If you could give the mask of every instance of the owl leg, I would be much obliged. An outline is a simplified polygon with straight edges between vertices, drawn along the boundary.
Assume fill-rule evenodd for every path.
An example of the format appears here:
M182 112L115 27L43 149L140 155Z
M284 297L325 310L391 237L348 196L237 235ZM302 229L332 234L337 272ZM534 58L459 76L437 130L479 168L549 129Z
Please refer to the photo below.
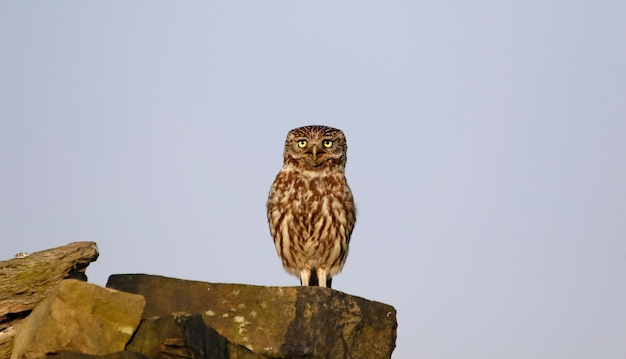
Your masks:
M325 269L321 268L316 269L316 273L318 281L320 287L327 287L327 283L328 285L328 287L330 287L329 282L330 278L327 278L327 274Z
M309 283L311 275L311 270L306 268L301 270L300 271L301 286L309 286Z

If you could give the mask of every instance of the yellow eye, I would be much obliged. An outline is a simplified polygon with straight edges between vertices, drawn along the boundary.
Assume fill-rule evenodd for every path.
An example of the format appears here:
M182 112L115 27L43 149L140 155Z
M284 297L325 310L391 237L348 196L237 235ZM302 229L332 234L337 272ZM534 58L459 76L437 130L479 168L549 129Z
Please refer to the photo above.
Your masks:
M307 145L307 141L305 140L299 140L298 143L298 147L303 148L305 148Z
M329 148L332 147L333 143L333 141L331 140L325 140L323 141L323 145L325 148Z

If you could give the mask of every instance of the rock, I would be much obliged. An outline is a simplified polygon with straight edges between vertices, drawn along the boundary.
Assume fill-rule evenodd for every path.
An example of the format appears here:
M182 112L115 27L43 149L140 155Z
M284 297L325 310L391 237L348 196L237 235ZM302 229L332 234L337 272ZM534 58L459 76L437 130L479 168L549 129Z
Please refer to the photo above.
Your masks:
M98 258L98 251L95 242L76 242L64 246L30 254L20 253L13 259L0 261L0 359L6 359L10 357L13 345L14 336L28 314L64 279L72 278L86 281L85 271L88 265Z
M122 292L71 279L62 281L56 290L38 305L26 319L15 337L12 359L30 359L41 358L50 353L69 351L95 355L103 355L123 351L140 322L145 300L142 296Z
M395 309L388 305L370 301L326 288L310 287L266 287L236 284L216 284L145 275L115 275L110 277L107 289L86 282L85 268L99 256L95 242L81 242L4 261L0 261L0 359L140 359L175 358L245 359L276 358L390 358L395 345L397 323Z
M147 359L139 353L125 351L113 353L102 355L92 355L80 353L72 352L62 352L50 354L46 355L45 359Z
M143 354L146 358L172 358L209 359L261 359L265 358L230 342L204 323L200 314L178 313L173 313L168 315L143 320L126 349L129 351Z
M181 311L201 315L204 322L231 342L267 357L278 358L390 358L395 345L397 323L395 309L388 305L367 300L329 289L316 287L265 287L236 284L220 284L190 281L147 275L113 275L108 279L107 287L142 295L146 298L143 319Z

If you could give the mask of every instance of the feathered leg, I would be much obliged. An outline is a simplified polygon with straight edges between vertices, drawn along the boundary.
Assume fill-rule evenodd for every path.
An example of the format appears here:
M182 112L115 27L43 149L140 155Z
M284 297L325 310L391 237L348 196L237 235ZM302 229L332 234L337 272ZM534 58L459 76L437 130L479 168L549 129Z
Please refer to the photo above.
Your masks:
M318 281L318 285L321 287L326 287L331 288L331 285L332 281L331 277L327 277L327 273L325 269L319 268L316 271L316 273Z
M304 286L309 286L311 275L311 270L309 269L302 269L300 272L301 285Z

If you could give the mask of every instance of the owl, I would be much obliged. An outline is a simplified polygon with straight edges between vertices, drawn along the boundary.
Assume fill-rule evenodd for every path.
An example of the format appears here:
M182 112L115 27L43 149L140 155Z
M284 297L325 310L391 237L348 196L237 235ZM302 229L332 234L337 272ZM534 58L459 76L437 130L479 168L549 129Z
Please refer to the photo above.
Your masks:
M347 156L347 145L345 136L341 130L324 126L304 126L289 131L285 142L283 166L276 177L271 188L267 204L267 214L270 232L273 238L276 250L287 272L300 277L301 285L311 286L331 287L332 277L341 271L346 260L350 239L356 220L356 210L352 194L344 174Z

